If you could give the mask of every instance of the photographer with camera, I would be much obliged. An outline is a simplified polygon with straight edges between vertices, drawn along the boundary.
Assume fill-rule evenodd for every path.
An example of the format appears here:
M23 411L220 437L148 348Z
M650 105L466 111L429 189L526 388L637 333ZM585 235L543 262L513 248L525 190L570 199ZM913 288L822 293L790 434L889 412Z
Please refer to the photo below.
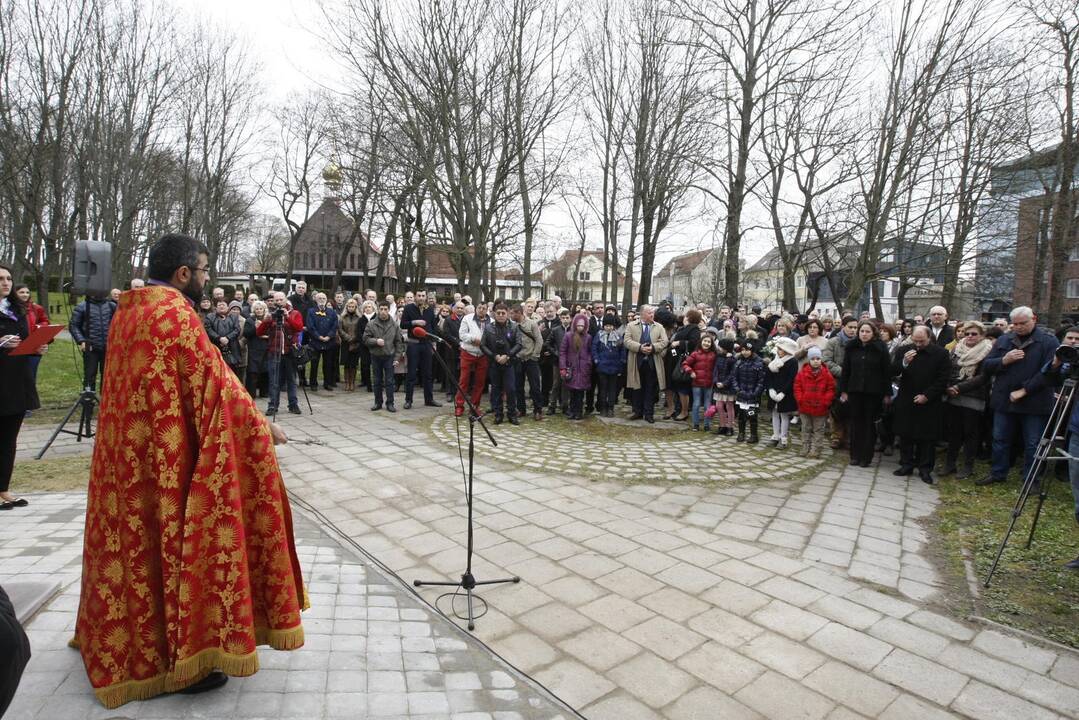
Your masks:
M1017 427L1021 430L1024 446L1023 478L1029 473L1038 444L1052 410L1054 398L1052 389L1041 370L1052 360L1059 343L1055 336L1038 328L1033 310L1025 305L1012 310L1010 317L1013 329L998 339L983 363L984 372L995 376L990 402L993 413L993 439L991 473L978 481L975 485L984 486L1005 481L1010 465L1010 447Z
M1079 379L1079 326L1072 326L1065 331L1062 344L1056 349L1052 360L1043 367L1042 373L1053 385L1061 385L1068 377ZM1068 461L1068 472L1074 503L1075 519L1079 524L1079 403L1073 402L1070 412L1067 428L1067 441L1064 448L1070 457ZM1079 570L1079 556L1065 564L1066 569Z
M288 308L289 301L283 292L274 292L273 297L274 309L270 316L261 322L256 331L256 335L266 336L270 338L267 356L267 363L269 374L269 401L267 411L267 415L276 415L279 404L280 391L282 382L286 383L288 403L288 411L293 414L302 414L298 404L296 364L291 352L304 326L303 318L298 310Z

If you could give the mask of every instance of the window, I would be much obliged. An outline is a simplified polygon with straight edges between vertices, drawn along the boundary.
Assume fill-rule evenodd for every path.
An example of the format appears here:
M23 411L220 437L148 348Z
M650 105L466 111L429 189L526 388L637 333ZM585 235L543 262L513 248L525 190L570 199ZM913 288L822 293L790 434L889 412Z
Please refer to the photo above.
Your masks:
M1066 297L1069 299L1079 299L1079 278L1068 279L1066 286Z
M1070 249L1068 260L1072 262L1079 261L1079 245L1075 245Z
M581 281L590 281L590 272L586 271L582 271L578 273L578 279Z
M578 299L583 300L591 300L591 294L590 290L583 290L578 292Z
M349 256L349 269L351 270L355 270L355 253L350 253Z

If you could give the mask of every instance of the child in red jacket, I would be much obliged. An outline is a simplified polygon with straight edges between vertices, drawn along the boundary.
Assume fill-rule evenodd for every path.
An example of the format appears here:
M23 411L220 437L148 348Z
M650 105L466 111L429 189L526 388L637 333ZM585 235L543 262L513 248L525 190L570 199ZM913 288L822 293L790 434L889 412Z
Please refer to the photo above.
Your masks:
M692 353L682 362L683 369L690 377L692 381L692 422L694 431L699 431L702 413L704 416L704 432L710 432L711 415L706 412L711 404L711 392L714 368L716 362L715 339L710 333L702 333L699 348Z
M821 446L825 440L827 418L835 395L836 386L834 376L823 366L821 349L811 345L807 353L808 363L802 367L795 379L794 390L802 425L802 455L812 458L819 458L821 454Z

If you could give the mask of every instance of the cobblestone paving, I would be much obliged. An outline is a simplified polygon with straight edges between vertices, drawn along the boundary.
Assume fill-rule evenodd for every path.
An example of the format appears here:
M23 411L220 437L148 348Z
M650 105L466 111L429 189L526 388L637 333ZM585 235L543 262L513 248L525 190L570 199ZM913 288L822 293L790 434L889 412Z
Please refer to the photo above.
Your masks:
M1069 651L1029 643L1009 634L942 614L921 599L939 582L921 553L925 539L917 519L931 513L937 498L932 488L890 474L894 464L868 469L826 469L807 480L766 480L728 487L590 481L567 472L496 459L481 438L477 454L475 571L479 579L521 574L523 584L484 589L493 610L478 622L476 634L592 720L640 718L933 718L937 717L1044 718L1079 716L1079 658ZM286 418L290 433L321 439L326 446L291 445L281 453L289 487L321 508L333 521L406 579L460 573L465 531L459 452L421 431L426 421L446 411L416 410L390 415L366 412L366 396L319 398L315 416ZM577 455L578 447L545 433L543 423L524 422L521 429L495 428L504 445ZM738 480L746 468L725 462L726 444L710 450L713 472ZM685 461L662 445L632 438L655 462ZM862 576L912 592L905 598L861 581Z
M535 720L566 717L558 705L461 631L417 601L402 586L345 549L301 513L295 515L298 550L313 607L304 613L306 641L302 650L287 652L259 649L261 670L249 678L233 678L222 690L198 696L169 696L106 710L93 697L78 652L65 646L75 628L86 494L64 493L32 496L30 508L6 513L0 526L0 585L13 578L61 580L64 588L26 627L34 653L7 717L12 719L155 718L406 718L428 720L451 717L472 720Z
M731 438L688 431L684 423L664 423L685 432L670 433L638 423L594 417L588 422L617 426L625 437L617 440L605 439L574 438L571 452L552 453L549 448L532 442L539 428L526 418L520 426L499 427L500 436L508 440L495 449L482 437L484 458L505 461L545 472L587 474L593 478L620 482L625 480L676 483L704 482L728 486L749 479L765 479L797 474L820 466L823 461L801 457L795 449L782 454L781 467L770 468L762 467L764 458L776 459L775 451L736 442ZM431 430L436 439L456 450L460 428L461 437L467 432L467 421L462 419L457 427L454 416L442 415L434 419ZM659 443L669 453L688 460L680 463L647 463L648 455ZM708 466L705 452L723 447L723 466L739 470L737 474Z

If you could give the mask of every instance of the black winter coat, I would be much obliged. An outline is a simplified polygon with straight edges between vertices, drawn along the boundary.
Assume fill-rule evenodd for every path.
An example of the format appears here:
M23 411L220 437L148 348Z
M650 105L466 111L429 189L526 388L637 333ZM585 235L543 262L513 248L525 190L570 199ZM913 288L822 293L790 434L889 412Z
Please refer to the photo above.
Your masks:
M914 346L903 346L897 352L893 370L899 377L899 391L894 403L894 415L893 428L896 435L914 440L936 440L941 438L944 408L943 397L946 390L951 368L948 350L931 343L923 348L906 368L902 366L904 354ZM918 395L926 395L928 403L916 406L913 399Z
M76 306L72 314L69 324L69 331L76 344L87 342L93 350L106 350L109 328L117 307L115 303L108 299L99 300L93 299L87 299Z
M29 355L10 356L8 349L0 349L0 416L23 415L26 411L37 409L40 405L31 367ZM8 335L17 335L24 340L29 334L29 326L25 315L18 315L16 320L0 312L0 337Z
M760 397L764 390L766 368L761 358L757 354L748 358L738 357L730 376L729 388L736 396L737 402L756 404L760 403Z
M513 360L522 349L517 325L512 321L507 321L505 325L500 326L495 322L491 322L485 330L481 342L481 350L492 362L497 355L507 355Z
M765 389L775 391L784 395L778 402L772 401L773 410L781 413L790 412L796 412L798 408L794 392L794 382L799 369L798 361L792 356L786 361L778 372L773 372L770 367L766 367Z
M869 394L882 396L891 394L892 358L886 345L881 340L874 340L865 345L856 337L846 346L842 368L840 384L844 392Z

